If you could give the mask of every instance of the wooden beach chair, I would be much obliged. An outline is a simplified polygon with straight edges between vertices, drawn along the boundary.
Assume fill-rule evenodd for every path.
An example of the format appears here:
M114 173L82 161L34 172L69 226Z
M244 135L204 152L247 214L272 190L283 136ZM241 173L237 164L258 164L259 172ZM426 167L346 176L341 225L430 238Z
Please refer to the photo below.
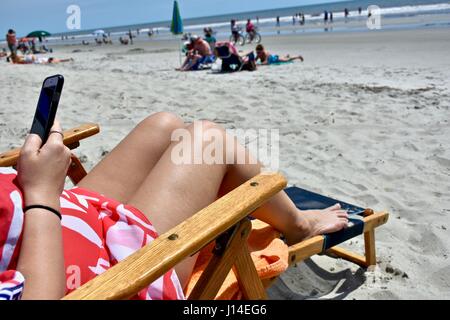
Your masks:
M274 278L261 280L258 275L247 245L247 240L251 231L251 223L248 217L252 212L277 193L286 187L286 180L281 174L273 173L256 176L230 192L182 223L160 236L150 244L142 248L105 272L85 284L63 299L128 299L164 274L185 258L198 252L215 240L212 258L189 294L188 299L214 299L221 287L227 274L233 269L236 275L243 299L267 299L265 288L273 282ZM374 229L388 221L388 213L372 211L340 202L343 207L349 210L351 226L344 230L333 234L313 237L289 247L288 263L292 264L308 258L316 254L329 253L355 263L363 267L367 267L376 264ZM287 193L301 209L324 208L337 202L335 200L298 188L292 187L285 189ZM80 145L79 141L100 132L97 124L86 124L64 132L64 143L73 150ZM336 247L339 243L361 234L364 236L365 254L361 255ZM67 175L76 184L87 174L79 159L74 155ZM15 166L21 149L15 149L0 155L0 167Z

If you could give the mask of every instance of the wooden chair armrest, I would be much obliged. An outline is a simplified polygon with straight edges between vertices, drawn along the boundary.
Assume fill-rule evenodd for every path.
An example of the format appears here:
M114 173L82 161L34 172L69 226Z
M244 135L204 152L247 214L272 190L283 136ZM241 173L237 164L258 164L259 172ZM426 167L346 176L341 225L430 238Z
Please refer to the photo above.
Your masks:
M79 141L83 139L87 138L98 133L99 131L99 125L91 123L87 123L71 129L64 131L64 144L72 149L78 146ZM15 166L19 157L20 152L21 148L17 148L1 154L0 155L0 167L6 167Z
M185 258L197 252L228 229L243 219L286 186L286 179L280 174L274 173L272 174L261 174L246 182L172 229L158 237L148 245L142 248L105 272L85 284L63 299L125 299L131 297L157 279Z

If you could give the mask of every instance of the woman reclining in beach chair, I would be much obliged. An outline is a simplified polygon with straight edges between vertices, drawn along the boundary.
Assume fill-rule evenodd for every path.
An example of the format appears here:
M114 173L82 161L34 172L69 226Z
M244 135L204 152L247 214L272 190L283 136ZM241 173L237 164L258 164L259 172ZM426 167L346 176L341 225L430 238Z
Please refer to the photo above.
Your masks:
M41 146L41 138L31 133L26 139L18 159L18 171L8 168L0 168L0 286L0 299L59 299L95 277L158 237L158 233L163 233L179 224L260 172L262 167L236 139L227 135L224 129L215 123L204 121L187 124L177 116L167 113L157 113L145 119L89 173L73 189L63 190L66 173L71 165L71 152L64 144L60 125L56 122L46 143ZM296 243L320 234L338 231L347 226L348 214L337 205L321 210L306 211L298 209L285 192L281 191L253 212L252 216L268 223L284 234L287 243ZM139 292L135 298L144 299L184 299L183 290L192 272L197 255L185 259L173 269ZM190 164L195 155L189 155L187 163L178 163L173 160L185 143L199 146L203 155L208 148L211 134L223 140L224 151L214 156L218 163ZM171 136L176 131L190 136L188 141L172 141ZM238 159L247 159L247 164L238 164Z
M233 43L229 42L217 42L214 51L216 58L221 59L221 66L219 72L233 72L245 70L250 71L256 70L256 66L254 53L252 52L246 54L240 55L237 50ZM213 66L213 70L216 71L214 68Z

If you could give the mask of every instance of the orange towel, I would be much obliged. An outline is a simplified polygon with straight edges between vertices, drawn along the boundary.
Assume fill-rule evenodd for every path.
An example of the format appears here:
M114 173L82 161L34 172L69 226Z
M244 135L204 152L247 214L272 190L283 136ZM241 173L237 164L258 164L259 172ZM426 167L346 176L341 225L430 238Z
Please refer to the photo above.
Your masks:
M257 220L252 220L252 231L248 239L248 244L251 255L260 279L269 279L278 276L288 268L288 247L283 241L279 239L279 232L264 222ZM207 265L212 255L214 243L212 243L200 251L193 273L185 291L186 296L188 297ZM231 269L216 297L217 300L232 300L241 298L241 294L234 271Z

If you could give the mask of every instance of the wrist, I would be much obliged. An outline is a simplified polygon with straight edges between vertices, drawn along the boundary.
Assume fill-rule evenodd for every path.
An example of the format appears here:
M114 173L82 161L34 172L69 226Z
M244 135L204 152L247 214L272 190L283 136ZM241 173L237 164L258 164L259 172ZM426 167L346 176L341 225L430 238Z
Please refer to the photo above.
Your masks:
M26 192L25 190L24 195L24 204L25 206L36 205L42 205L51 207L55 209L55 210L59 210L60 208L60 204L59 195L49 194L51 193L35 192Z
M24 209L24 213L32 212L34 214L41 213L39 214L46 213L46 214L50 213L54 214L60 220L62 220L62 217L60 212L56 209L48 206L42 205L32 205L30 206L26 206Z

